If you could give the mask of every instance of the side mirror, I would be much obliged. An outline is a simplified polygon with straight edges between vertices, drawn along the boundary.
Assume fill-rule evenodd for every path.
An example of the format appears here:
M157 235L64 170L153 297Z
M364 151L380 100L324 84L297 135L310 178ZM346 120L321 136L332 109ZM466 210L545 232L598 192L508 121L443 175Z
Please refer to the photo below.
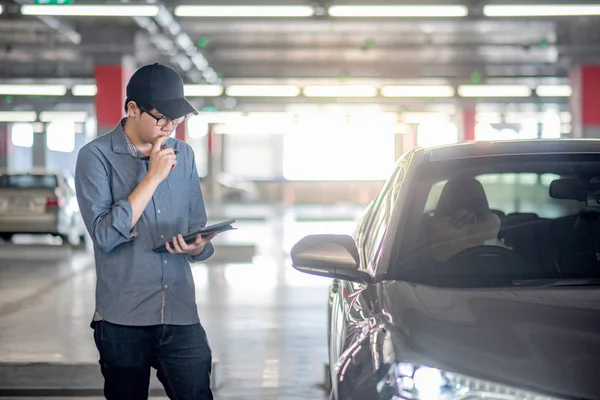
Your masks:
M363 271L359 271L360 262L358 250L354 241L351 236L347 235L323 234L325 235L310 235L303 238L292 247L291 252L292 266L299 271L309 274L346 280L361 283L367 283L372 281L371 275Z

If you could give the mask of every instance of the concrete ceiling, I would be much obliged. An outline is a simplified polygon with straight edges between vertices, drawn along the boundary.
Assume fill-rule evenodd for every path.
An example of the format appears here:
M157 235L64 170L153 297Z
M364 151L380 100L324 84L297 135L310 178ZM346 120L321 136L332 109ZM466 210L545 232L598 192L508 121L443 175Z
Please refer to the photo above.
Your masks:
M287 83L296 81L338 83L364 79L391 82L424 82L432 79L455 85L469 83L474 73L480 76L483 82L519 83L526 79L534 82L541 78L549 82L565 83L570 69L576 64L600 62L600 17L573 17L522 19L492 19L480 16L482 1L465 1L471 10L470 17L453 19L427 19L371 18L337 19L326 16L303 18L175 18L177 23L225 84L236 82ZM203 82L202 75L194 68L184 71L174 57L159 49L157 37L172 40L174 36L162 32L156 18L106 17L44 17L24 16L20 14L20 1L4 0L4 13L0 15L0 82L39 82L51 80L93 83L94 64L104 62L113 62L124 55L133 55L138 65L156 61L167 63L180 71L187 82ZM171 16L177 1L162 3ZM265 99L260 102L295 102L299 99ZM248 0L236 4L256 4L275 3ZM379 3L408 4L424 2L388 1ZM150 34L147 23L159 28L159 32ZM85 102L91 99L65 99L64 101ZM319 1L295 3L318 5ZM6 110L7 106L0 98L0 107ZM212 3L199 0L193 4ZM336 2L320 3L324 7ZM238 99L237 104L251 101ZM226 4L221 0L211 4ZM77 0L77 4L90 3Z

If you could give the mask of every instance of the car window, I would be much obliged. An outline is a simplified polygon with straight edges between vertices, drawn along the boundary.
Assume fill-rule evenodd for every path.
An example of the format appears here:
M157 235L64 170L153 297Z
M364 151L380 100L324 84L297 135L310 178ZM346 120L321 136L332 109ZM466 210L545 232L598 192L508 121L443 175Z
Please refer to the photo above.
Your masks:
M508 159L496 158L451 161L432 163L430 169L425 168L418 181L411 210L413 216L407 230L412 237L401 244L401 255L395 267L400 279L417 280L433 285L474 287L495 286L510 286L520 282L546 279L577 279L600 278L600 162L585 156L568 158L552 156L521 156Z
M577 201L571 202L564 200L553 199L549 193L550 184L561 176L548 173L526 173L499 173L481 174L474 177L483 187L490 210L498 215L516 213L534 213L543 218L555 218L571 214L579 209L581 205ZM425 213L432 215L438 206L442 193L449 180L443 180L432 185L426 204Z
M381 253L381 248L394 207L404 178L405 170L404 164L400 164L386 186L385 190L383 190L374 210L369 231L368 231L365 243L366 248L366 252L365 256L368 257L368 269L373 273L378 262L378 258Z
M380 207L382 203L390 191L392 187L400 168L398 165L394 170L391 176L384 183L381 190L369 206L369 211L365 218L362 229L366 231L370 230L372 225L376 219Z
M42 189L55 189L58 185L58 181L56 175L34 174L7 174L0 176L0 188L19 188Z

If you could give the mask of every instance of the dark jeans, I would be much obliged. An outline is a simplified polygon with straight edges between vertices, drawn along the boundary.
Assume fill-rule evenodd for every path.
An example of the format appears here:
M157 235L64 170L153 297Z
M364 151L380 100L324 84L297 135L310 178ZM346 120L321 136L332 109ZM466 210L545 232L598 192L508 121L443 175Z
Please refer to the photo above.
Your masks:
M210 384L212 357L205 331L200 324L184 326L163 325L144 327L135 327L116 325L103 321L93 323L95 341L99 352L101 371L104 377L104 394L107 400L147 400L149 396L150 373L153 366L157 371L157 377L164 387L168 398L175 400L213 400Z

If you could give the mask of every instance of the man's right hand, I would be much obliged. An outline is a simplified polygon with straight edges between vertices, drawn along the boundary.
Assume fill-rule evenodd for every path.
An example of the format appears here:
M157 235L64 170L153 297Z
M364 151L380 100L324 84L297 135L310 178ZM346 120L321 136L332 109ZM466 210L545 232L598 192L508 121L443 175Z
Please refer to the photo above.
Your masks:
M175 154L173 148L168 148L161 150L162 145L166 142L169 136L160 136L155 142L150 155L148 176L154 179L158 182L162 182L168 175L171 170L174 169L177 163Z

